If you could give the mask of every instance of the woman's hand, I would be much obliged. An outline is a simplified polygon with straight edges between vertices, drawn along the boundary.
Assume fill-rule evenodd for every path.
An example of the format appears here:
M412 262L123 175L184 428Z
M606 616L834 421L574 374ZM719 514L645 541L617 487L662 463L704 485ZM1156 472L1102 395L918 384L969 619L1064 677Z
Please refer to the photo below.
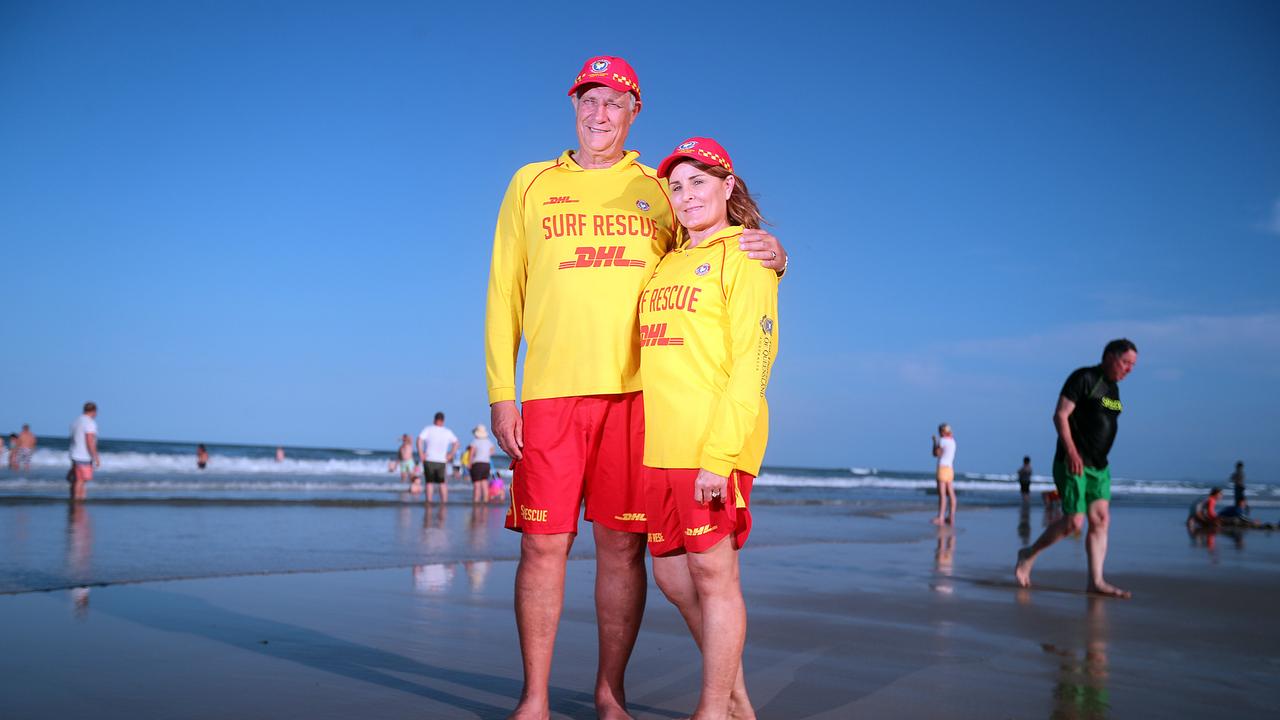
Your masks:
M724 501L727 490L728 478L716 474L704 469L700 469L695 481L694 496L695 501L702 504L715 500Z

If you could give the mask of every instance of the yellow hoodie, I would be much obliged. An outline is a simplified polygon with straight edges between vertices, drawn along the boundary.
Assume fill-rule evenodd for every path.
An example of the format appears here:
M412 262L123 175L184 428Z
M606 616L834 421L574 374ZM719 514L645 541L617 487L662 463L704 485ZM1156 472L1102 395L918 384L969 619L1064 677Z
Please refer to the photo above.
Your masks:
M732 225L689 249L686 243L662 260L640 296L639 309L642 371L646 422L644 465L661 468L702 468L726 477L735 469L757 475L768 438L768 410L765 394L771 367L778 350L778 276L736 248L725 247L740 236L744 228Z
M527 343L521 400L640 391L636 298L659 261L672 248L675 225L665 183L652 169L636 162L639 153L630 150L611 168L584 170L566 150L556 161L532 163L518 170L509 185L498 216L493 247L486 314L486 370L490 403L516 399L515 367L522 336Z

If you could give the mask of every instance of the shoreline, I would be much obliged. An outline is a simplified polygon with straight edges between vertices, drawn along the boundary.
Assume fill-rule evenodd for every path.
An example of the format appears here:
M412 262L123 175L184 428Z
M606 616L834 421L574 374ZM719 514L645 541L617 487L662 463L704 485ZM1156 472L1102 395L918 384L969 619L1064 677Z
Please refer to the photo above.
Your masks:
M857 717L914 718L1216 716L1271 712L1280 705L1280 690L1273 681L1280 653L1269 636L1270 600L1280 589L1280 537L1272 534L1211 548L1189 544L1169 509L1152 508L1116 517L1108 575L1136 593L1131 601L1086 596L1083 541L1067 539L1040 559L1031 591L1012 586L1012 562L1023 520L1015 509L962 509L957 529L929 527L926 511L867 517L832 509L770 508L741 557L749 623L744 669L759 717L815 720ZM484 534L446 511L445 527L422 528L420 562L377 569L278 572L107 585L78 590L0 595L0 609L12 626L0 667L13 690L0 697L0 716L19 718L70 714L103 718L153 716L266 718L284 713L320 718L409 715L437 718L505 718L519 693L520 671L511 601L515 562L504 560L486 521ZM629 706L637 720L673 719L692 709L697 693L698 655L678 615L651 582L645 620L628 675ZM593 562L575 552L568 573L565 607L553 670L553 717L563 720L594 718L590 695L596 642L592 602ZM444 535L484 543L485 557L442 561ZM129 517L92 518L103 529L90 556L65 560L92 564L111 553L106 527ZM382 522L397 515L377 510L336 510ZM1204 688L1230 688L1230 700L1211 694Z

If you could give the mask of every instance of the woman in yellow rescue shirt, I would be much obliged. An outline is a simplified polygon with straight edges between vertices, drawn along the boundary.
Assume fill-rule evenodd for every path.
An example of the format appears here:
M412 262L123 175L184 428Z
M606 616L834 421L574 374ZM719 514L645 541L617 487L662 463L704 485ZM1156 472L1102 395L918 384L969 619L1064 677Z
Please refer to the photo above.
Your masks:
M750 533L749 494L764 454L768 429L765 392L778 344L777 299L778 275L735 250L742 229L760 227L761 215L723 147L710 138L694 137L679 145L659 166L658 176L668 178L673 209L682 227L675 249L660 262L640 298L641 366L646 429L644 455L648 538L656 582L683 616L703 654L702 692L694 719L752 715L740 665L747 621L740 585L737 553Z

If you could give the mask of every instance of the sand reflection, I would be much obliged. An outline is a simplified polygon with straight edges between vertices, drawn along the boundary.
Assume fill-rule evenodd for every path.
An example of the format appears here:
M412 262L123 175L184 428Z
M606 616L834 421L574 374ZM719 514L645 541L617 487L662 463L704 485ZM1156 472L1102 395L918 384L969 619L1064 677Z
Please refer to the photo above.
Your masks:
M1114 602L1108 598L1088 597L1087 612L1084 625L1084 649L1064 648L1051 644L1042 645L1043 650L1060 658L1058 677L1053 692L1053 710L1051 717L1057 720L1099 720L1108 717L1110 706L1107 684L1108 674L1108 631L1106 615L1108 603Z
M66 544L66 563L68 577L73 581L87 581L91 574L93 535L92 524L89 511L84 502L68 504ZM74 617L80 619L87 617L90 591L88 586L81 586L70 589Z

